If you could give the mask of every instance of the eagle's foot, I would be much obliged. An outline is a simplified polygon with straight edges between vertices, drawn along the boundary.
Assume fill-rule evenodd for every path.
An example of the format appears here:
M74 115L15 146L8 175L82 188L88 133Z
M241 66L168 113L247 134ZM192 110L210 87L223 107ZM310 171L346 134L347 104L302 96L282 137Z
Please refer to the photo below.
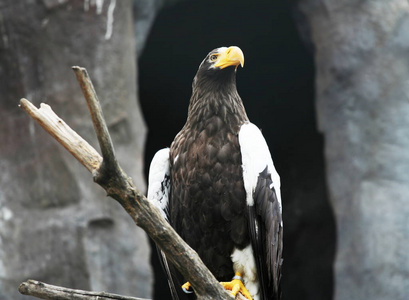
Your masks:
M223 287L227 290L230 290L232 295L235 297L240 292L245 298L249 300L253 300L250 294L244 285L242 281L242 278L240 273L236 273L231 282L220 282Z
M181 287L184 292L188 294L193 293L193 291L192 291L190 282L185 282L187 283L184 283Z

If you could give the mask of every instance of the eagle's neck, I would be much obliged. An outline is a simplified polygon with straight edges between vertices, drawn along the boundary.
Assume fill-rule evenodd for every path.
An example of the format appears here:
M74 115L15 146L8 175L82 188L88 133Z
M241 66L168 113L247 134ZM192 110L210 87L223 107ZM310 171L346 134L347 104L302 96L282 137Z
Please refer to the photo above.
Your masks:
M241 99L237 91L234 76L229 82L219 82L206 80L202 80L195 78L192 95L189 106L187 124L192 129L201 131L208 125L209 121L215 118L219 119L234 132L238 132L239 128L244 122L249 121Z

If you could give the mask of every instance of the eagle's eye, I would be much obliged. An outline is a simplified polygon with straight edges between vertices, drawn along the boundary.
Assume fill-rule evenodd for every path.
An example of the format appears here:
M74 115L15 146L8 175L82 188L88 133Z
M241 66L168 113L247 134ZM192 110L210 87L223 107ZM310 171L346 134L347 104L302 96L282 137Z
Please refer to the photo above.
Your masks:
M213 62L215 62L216 61L218 56L216 55L211 55L210 57L210 61Z

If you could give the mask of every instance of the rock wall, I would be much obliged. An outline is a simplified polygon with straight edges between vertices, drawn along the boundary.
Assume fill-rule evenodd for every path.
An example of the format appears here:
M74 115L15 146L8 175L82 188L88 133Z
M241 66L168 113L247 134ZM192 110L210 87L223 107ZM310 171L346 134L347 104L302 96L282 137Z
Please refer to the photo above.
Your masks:
M402 0L384 1L380 0L364 1L311 0L298 2L297 6L304 20L303 26L313 46L317 73L316 82L316 104L319 128L324 133L327 174L330 195L337 222L337 252L335 264L335 300L382 299L406 299L409 292L408 272L409 268L409 205L409 63L409 2Z
M18 107L18 100L24 96L38 106L40 102L48 103L58 115L98 150L98 147L85 102L70 66L77 65L86 67L93 81L106 117L120 163L142 191L145 187L143 176L143 153L146 130L137 99L137 79L132 9L133 1L85 1L73 0L13 1L0 1L0 237L0 299L27 299L17 293L19 283L29 278L74 288L105 291L142 297L151 297L152 276L149 261L150 252L145 233L134 225L131 219L115 201L107 197L101 188L93 183L91 175L22 111Z

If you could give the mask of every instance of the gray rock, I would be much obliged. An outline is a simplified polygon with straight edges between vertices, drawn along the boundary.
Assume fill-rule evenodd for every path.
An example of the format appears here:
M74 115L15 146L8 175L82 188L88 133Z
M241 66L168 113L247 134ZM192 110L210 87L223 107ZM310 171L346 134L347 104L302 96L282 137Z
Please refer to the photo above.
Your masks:
M115 145L118 158L125 171L133 178L135 184L143 191L146 186L142 175L143 165L143 152L146 130L137 99L135 44L133 30L132 1L13 1L1 1L0 9L0 137L0 299L27 299L17 293L19 283L30 278L68 287L93 290L104 290L116 293L145 297L151 297L152 276L149 261L150 252L145 233L135 225L119 204L107 197L101 188L93 183L91 175L22 111L18 107L18 100L23 96L38 106L40 102L47 102L58 115L98 150L96 138L80 88L71 69L74 64L86 67L92 79L101 102Z
M133 0L134 20L134 30L136 45L136 51L138 56L140 56L142 52L144 47L151 28L156 16L159 9L163 4L163 0Z
M409 268L409 209L408 205L409 191L409 68L408 60L409 48L409 2L402 0L384 1L380 0L368 1L311 0L298 2L298 8L306 20L304 33L308 32L313 46L317 73L316 83L317 111L320 131L324 132L327 172L330 195L337 221L337 255L335 265L335 300L379 299L406 299L409 292L408 272Z
M138 58L142 53L144 48L152 26L158 13L162 7L172 5L183 0L133 0L134 22L134 30L136 45L136 51Z

